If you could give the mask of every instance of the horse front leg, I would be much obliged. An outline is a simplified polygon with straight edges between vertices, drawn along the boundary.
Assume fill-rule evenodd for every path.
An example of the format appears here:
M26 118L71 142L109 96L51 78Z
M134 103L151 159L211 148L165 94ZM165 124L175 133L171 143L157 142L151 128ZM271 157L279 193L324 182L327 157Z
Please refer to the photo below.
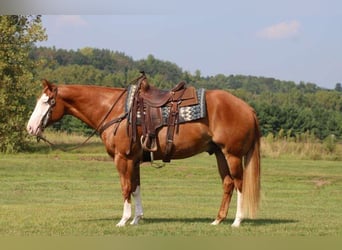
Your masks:
M143 209L141 199L140 180L140 163L138 162L135 163L132 176L132 183L134 190L134 191L132 194L133 197L135 202L135 215L133 219L130 224L133 225L137 225L142 217L143 217Z
M135 216L131 224L138 224L139 220L142 218L143 212L141 200L140 189L140 167L138 163L134 163L134 161L126 158L118 154L115 158L115 163L119 173L122 192L123 197L124 201L123 210L123 214L121 219L116 226L120 227L125 226L127 222L131 217L132 213L131 196L132 194L136 201Z
M116 154L114 160L115 164L117 168L119 174L122 193L123 198L124 202L123 207L123 212L121 220L115 225L119 227L125 226L127 221L130 219L131 215L131 195L132 189L131 182L131 178L133 167L131 162L122 155L120 154Z
M135 215L133 219L130 224L133 225L138 225L139 221L143 218L143 209L141 201L140 186L137 186L135 191L132 194L134 198L135 202Z

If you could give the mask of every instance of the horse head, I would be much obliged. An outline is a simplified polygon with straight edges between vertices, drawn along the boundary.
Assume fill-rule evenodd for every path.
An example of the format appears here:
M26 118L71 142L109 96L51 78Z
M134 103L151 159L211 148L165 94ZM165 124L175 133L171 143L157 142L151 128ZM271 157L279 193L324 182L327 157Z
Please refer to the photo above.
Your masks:
M62 102L58 101L58 90L57 86L51 83L44 79L42 82L43 84L43 91L42 95L38 99L35 108L29 120L27 125L27 129L28 133L32 135L37 136L41 135L45 128L51 124L61 119L64 113L64 108Z

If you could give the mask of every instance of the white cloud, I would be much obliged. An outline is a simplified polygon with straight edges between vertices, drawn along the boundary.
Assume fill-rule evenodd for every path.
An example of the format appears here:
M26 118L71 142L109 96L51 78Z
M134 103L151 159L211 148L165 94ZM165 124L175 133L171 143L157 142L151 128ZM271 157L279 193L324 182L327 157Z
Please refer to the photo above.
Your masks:
M265 28L258 32L258 36L263 38L270 39L284 39L293 37L299 34L300 29L301 25L300 22L299 22L295 20L291 20L293 21L283 22L279 23Z
M78 27L87 25L87 23L81 16L77 15L61 15L57 17L56 22L57 27L62 27L67 26Z

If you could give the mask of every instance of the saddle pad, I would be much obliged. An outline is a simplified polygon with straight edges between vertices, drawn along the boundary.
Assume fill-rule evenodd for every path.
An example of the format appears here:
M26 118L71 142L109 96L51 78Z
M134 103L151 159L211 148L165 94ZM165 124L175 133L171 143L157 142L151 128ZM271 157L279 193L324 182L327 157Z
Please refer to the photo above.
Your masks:
M205 89L203 88L199 88L201 89L196 89L196 93L198 100L198 104L189 106L181 107L179 109L179 118L178 123L183 123L199 119L206 117L206 108L205 93ZM125 112L129 112L132 105L133 99L137 86L135 85L130 85L127 92L128 92L125 105ZM168 118L170 109L170 107L164 106L163 108L162 106L163 125L167 125ZM138 110L137 117L137 124L140 124L140 113Z

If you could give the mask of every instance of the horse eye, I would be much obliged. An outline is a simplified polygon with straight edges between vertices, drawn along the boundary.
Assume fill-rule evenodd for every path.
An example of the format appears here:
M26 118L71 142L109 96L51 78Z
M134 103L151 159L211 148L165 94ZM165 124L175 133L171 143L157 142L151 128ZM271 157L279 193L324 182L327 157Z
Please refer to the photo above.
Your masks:
M55 103L55 99L51 99L50 102L51 105L55 105L56 101Z

